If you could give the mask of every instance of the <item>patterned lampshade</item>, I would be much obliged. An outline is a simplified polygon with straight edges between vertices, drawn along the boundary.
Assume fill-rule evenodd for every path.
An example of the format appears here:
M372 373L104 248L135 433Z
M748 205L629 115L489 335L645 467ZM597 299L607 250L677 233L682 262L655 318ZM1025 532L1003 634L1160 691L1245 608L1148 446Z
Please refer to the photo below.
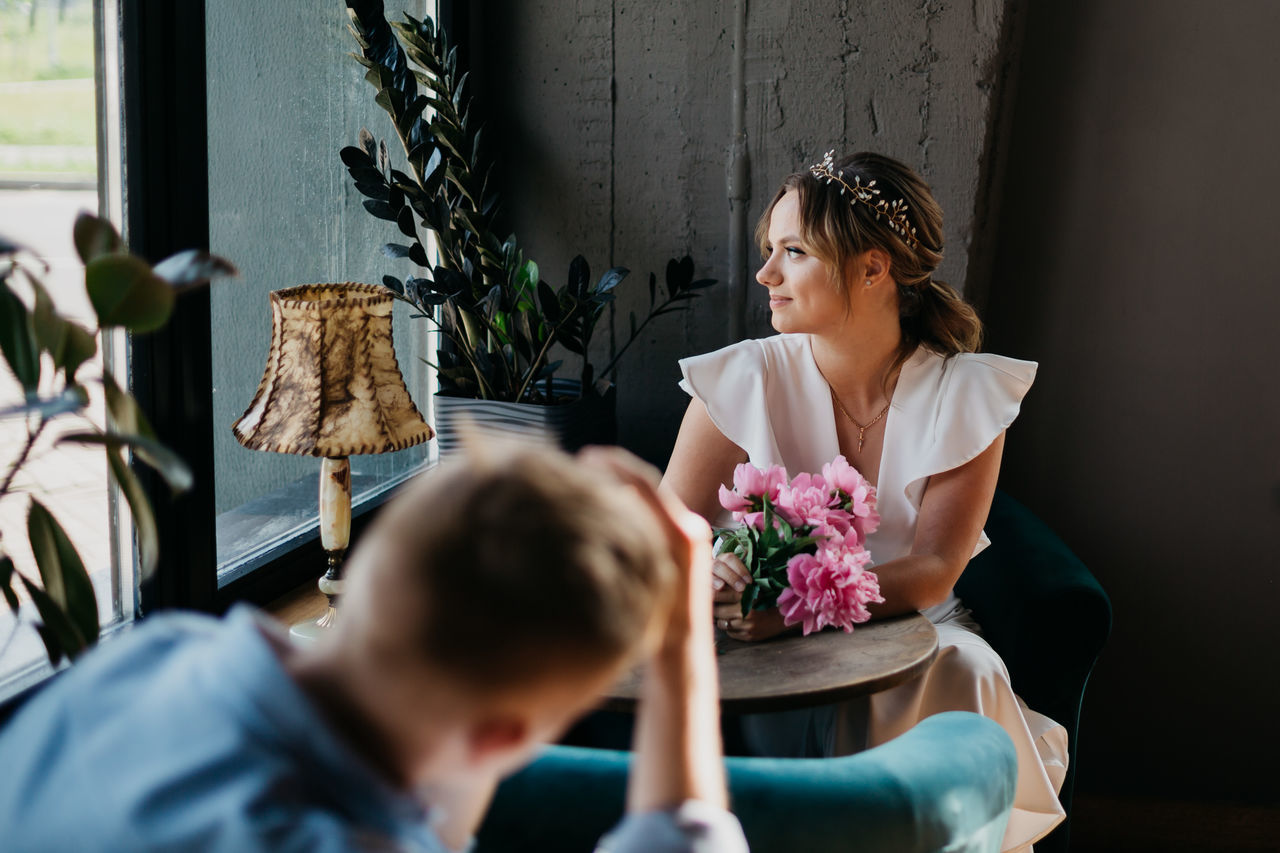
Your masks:
M395 358L391 324L392 298L386 290L373 284L307 284L270 293L272 337L264 375L249 408L232 426L239 443L251 449L323 457L340 457L400 450L429 440L434 435L411 399Z

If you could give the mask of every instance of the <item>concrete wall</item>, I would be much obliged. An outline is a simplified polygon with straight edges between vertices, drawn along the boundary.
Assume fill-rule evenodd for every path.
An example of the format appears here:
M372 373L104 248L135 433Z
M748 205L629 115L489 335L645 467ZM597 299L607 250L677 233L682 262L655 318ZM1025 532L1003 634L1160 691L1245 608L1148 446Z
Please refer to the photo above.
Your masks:
M1096 573L1115 601L1115 630L1085 697L1079 783L1082 789L1183 799L1224 799L1271 804L1280 800L1274 725L1280 715L1277 570L1280 551L1280 400L1274 371L1280 362L1280 282L1275 267L1280 118L1273 86L1280 75L1280 6L1264 0L1211 4L1189 0L1092 0L1038 5L1029 11L995 270L987 312L993 350L1040 360L1041 372L1008 443L1002 482L1054 525Z
M574 254L583 253L597 272L614 263L632 268L634 277L620 288L615 331L626 333L628 311L647 307L647 273L663 274L667 258L690 253L700 274L721 280L688 314L659 318L625 357L618 375L621 442L656 462L664 464L687 399L676 387L678 358L729 344L727 315L728 233L727 167L735 5L643 0L580 0L574 3L487 0L475 26L475 87L489 121L490 146L498 161L507 220L548 281L560 283ZM981 0L968 4L820 4L763 0L748 4L745 42L745 117L752 193L747 205L750 229L784 176L819 159L825 151L879 150L916 165L932 183L948 215L948 251L941 278L963 284L976 227L988 210L983 151L999 137L993 133L1007 57L999 48L1011 22L1004 0ZM757 252L749 251L747 331L754 335L769 333L767 310L753 278ZM603 334L599 349L607 355L609 336Z

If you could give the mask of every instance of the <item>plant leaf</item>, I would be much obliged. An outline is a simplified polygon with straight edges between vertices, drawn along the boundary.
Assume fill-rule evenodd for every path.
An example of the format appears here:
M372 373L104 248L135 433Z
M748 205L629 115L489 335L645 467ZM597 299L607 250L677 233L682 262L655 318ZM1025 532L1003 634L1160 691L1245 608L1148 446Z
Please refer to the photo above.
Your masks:
M571 262L566 286L569 292L580 301L586 298L589 286L590 270L586 259L581 255L577 255Z
M41 503L33 499L28 510L28 536L36 560L44 590L52 600L67 616L84 646L96 640L99 631L98 608L91 581L80 557L61 525ZM67 650L72 655L78 652L79 648Z
M561 321L562 313L558 298L550 285L543 281L539 281L537 287L538 298L544 316L548 322L554 325Z
M380 219L393 222L397 221L396 209L392 207L388 201L371 198L363 201L362 204L373 216ZM390 194L388 190L388 199Z
M39 384L40 372L39 354L37 349L32 316L24 303L14 294L5 281L0 280L0 349L14 374L26 392L35 392Z
M114 433L80 432L63 435L56 443L72 443L101 445L116 451L125 446L130 447L139 458L159 473L175 495L190 489L193 484L193 476L191 470L179 455L155 439L136 435L126 435Z
M377 146L374 138L367 128L361 128L358 137L358 143L361 148L365 152L369 159L369 163L373 164L373 159L376 155Z
M17 614L21 604L12 588L13 578L15 574L15 566L11 558L7 555L0 553L0 589L12 613Z
M410 247L400 244L388 243L383 245L381 251L384 256L394 259L408 257L410 254Z
M38 347L50 353L56 368L63 370L67 381L72 381L79 366L92 357L97 351L96 339L92 333L58 314L45 288L39 282L32 280L35 297L35 307L33 313L33 327Z
M373 165L373 161L365 151L360 148L352 146L346 146L339 150L339 155L343 163L350 168L371 168Z
M163 326L171 314L175 298L174 291L164 280L153 274L151 268L139 258L123 254L101 255L87 263L85 273L87 290L101 327L124 326L134 332L152 331Z
M82 261L87 265L98 257L122 252L122 242L115 228L109 221L86 212L80 212L73 225L73 242Z
M155 440L156 435L144 413L133 397L119 385L109 372L104 371L102 378L105 402L113 425L120 432L131 435L136 435Z
M607 293L612 290L629 274L630 270L625 267L618 266L610 269L603 275L597 284L595 290L595 294L602 294Z
M375 168L371 166L365 167L354 167L348 169L349 174L358 185L365 184L386 186L386 177Z
M19 575L42 620L42 624L37 625L37 630L45 646L51 665L57 666L64 656L73 659L88 646L85 639L77 630L68 616L45 591L22 575Z
M88 398L82 386L74 385L63 389L57 396L43 398L30 393L24 402L0 408L0 419L37 414L43 419L47 419L78 410L87 404Z
M363 195L370 199L385 202L389 201L390 195L390 191L388 187L385 183L379 183L356 180L354 183L355 188Z
M407 206L400 207L396 218L397 224L402 234L412 239L416 240L417 234L413 216L413 212L411 208Z
M128 503L133 519L139 554L139 572L141 580L146 580L154 571L158 558L158 532L149 501L135 475L117 451L109 450L106 454L111 471Z
M687 255L680 259L669 259L666 270L666 283L668 295L673 296L685 289L692 280L694 272L694 266L692 258Z
M176 253L157 264L151 271L154 275L179 291L185 290L205 283L211 279L217 277L239 275L238 269L228 260L201 250L192 249Z

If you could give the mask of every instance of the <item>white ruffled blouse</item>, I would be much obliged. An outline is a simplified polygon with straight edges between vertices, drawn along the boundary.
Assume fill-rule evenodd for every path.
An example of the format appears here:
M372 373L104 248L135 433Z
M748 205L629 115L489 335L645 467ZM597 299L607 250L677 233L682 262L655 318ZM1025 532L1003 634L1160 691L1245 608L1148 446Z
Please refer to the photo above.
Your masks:
M868 537L867 547L875 563L884 563L910 553L923 496L930 477L965 464L986 449L1016 419L1022 399L1035 378L1036 363L989 354L959 354L946 359L921 346L903 365L887 416L877 488L877 507L882 519L878 530ZM744 341L713 352L680 360L683 390L703 401L712 420L724 436L747 452L750 463L760 468L781 464L791 476L803 472L817 472L839 454L835 413L827 384L814 361L808 334L786 334ZM935 622L955 610L955 596L924 613ZM991 543L983 531L975 547L974 556Z

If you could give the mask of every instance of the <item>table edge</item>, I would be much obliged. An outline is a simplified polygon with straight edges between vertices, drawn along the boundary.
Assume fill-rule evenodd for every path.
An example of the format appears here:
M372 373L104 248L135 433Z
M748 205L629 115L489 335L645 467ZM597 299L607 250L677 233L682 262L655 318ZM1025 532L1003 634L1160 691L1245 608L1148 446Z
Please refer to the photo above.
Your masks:
M856 685L836 687L779 696L733 697L719 699L720 713L735 714L795 710L823 705L874 694L907 682L922 674L937 658L940 644L935 625L921 614L916 613L934 629L934 643L930 653L909 665ZM610 696L605 695L597 706L598 710L628 712L634 712L639 698ZM904 614L893 619L910 618L910 614Z

